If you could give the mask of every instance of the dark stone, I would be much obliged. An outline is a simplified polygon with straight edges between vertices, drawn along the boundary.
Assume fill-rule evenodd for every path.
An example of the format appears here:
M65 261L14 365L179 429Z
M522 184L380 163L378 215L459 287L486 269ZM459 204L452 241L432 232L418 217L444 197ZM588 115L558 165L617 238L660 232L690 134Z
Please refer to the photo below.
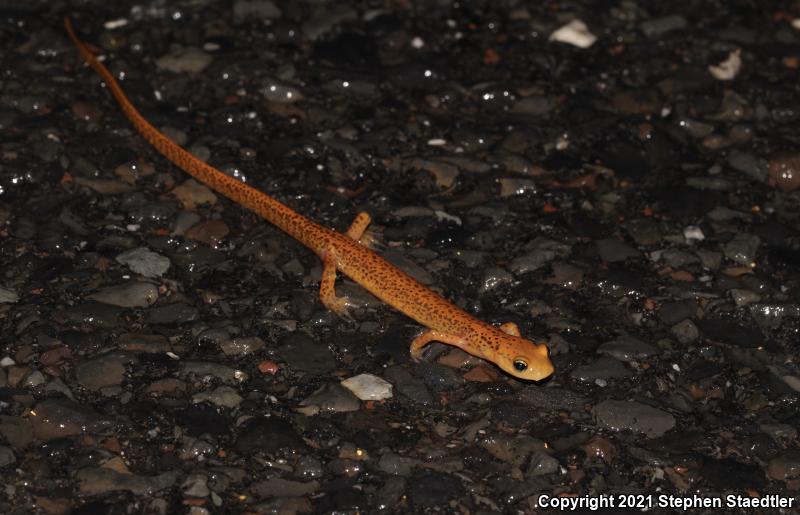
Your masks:
M682 301L669 302L662 305L658 312L658 315L662 322L670 326L686 319L691 319L695 317L697 313L697 302L693 299L680 300Z
M493 405L491 411L491 419L495 421L504 423L514 427L521 427L525 426L536 419L537 410L529 406L523 405L516 401L504 401Z
M187 408L178 414L176 421L184 430L188 435L197 437L203 434L220 435L229 433L231 422L229 418L221 414L213 407L203 404L198 404Z
M701 217L716 206L723 205L723 198L720 192L712 191L707 191L680 185L678 186L668 186L659 188L653 192L664 210L670 216L679 219L693 219Z
M765 344L765 338L759 329L754 327L747 327L733 321L727 320L704 319L696 322L703 335L708 339L714 341L749 348L755 348Z
M742 463L730 458L725 458L720 460L708 460L704 462L702 467L699 472L699 476L706 482L719 491L732 490L741 491L750 489L758 491L762 489L766 482L763 471L758 465L749 465Z
M321 375L329 372L336 367L336 361L328 348L324 343L315 340L305 332L295 332L281 338L276 354L283 361L293 370L311 375Z
M433 363L422 361L417 366L417 371L427 386L432 390L436 392L443 391L449 391L459 387L464 383L463 378L456 372L453 369L437 363Z
M616 176L624 178L640 178L646 175L650 168L645 158L643 149L624 141L617 141L608 144L600 157L600 161L602 165L614 170Z
M149 324L164 325L173 325L196 321L200 315L198 308L180 302L151 308L147 311L147 320Z
M412 507L416 509L438 506L446 506L449 501L459 499L464 493L464 489L461 481L450 475L434 471L424 470L414 475L414 481L411 481L408 487L408 495Z
M284 449L293 450L301 449L306 447L305 443L291 424L285 420L275 417L259 417L249 420L238 436L235 446L237 450L243 454L247 454L260 451L270 453L274 453ZM228 430L227 423L223 429Z
M397 366L387 368L383 376L386 380L393 384L395 391L408 398L423 405L429 405L434 403L434 399L423 381L411 375L404 367Z

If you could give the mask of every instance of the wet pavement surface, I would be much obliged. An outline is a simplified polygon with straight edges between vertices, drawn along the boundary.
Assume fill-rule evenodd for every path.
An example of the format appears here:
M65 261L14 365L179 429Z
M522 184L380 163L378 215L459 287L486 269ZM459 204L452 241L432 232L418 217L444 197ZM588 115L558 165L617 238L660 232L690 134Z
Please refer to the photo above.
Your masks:
M800 299L800 3L754 2L371 2L355 5L326 1L199 1L117 4L98 2L33 2L2 8L2 75L0 85L0 513L532 513L552 498L575 501L574 511L589 513L591 500L630 501L655 513L672 513L662 503L717 499L729 513L762 501L796 508L800 481L798 430ZM424 363L412 363L407 346L421 328L344 279L337 288L357 306L353 323L325 311L317 296L321 265L313 254L255 216L190 179L147 146L67 40L60 20L68 13L148 120L194 154L324 224L344 231L358 211L369 211L385 257L487 322L516 322L526 336L548 343L557 374L542 384L525 384L458 350L434 343Z

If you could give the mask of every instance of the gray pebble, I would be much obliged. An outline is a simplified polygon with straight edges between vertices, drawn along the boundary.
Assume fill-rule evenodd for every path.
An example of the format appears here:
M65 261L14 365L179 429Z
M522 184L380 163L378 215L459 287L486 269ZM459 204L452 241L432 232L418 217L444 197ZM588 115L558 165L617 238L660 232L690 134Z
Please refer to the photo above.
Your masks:
M417 364L417 371L428 388L436 392L453 390L460 387L464 383L464 379L456 372L452 368L436 363L423 361Z
M750 214L739 211L723 206L716 206L706 215L712 220L722 222L727 222L735 220L749 221L751 217Z
M758 236L748 234L739 232L729 242L725 244L723 248L725 256L735 262L745 266L753 266L756 254L760 245L760 240Z
M769 461L767 465L767 473L770 478L777 481L796 480L800 475L800 452L793 449L783 452L780 456Z
M195 403L208 402L216 406L230 408L236 408L243 400L237 390L229 386L222 385L209 392L207 391L196 393L192 398L192 402Z
M281 17L281 10L276 6L274 2L267 0L237 0L233 6L233 16L235 24L240 24L250 19L261 20L269 20Z
M594 382L599 379L607 380L631 377L633 375L633 371L629 369L621 362L610 357L601 357L594 362L589 364L576 367L570 374L571 377L579 381L590 383Z
M531 96L519 100L512 106L511 111L512 113L536 117L547 114L555 108L555 103L553 99L549 97L539 96Z
M527 404L545 411L555 410L578 411L582 411L589 400L587 397L568 389L555 387L547 388L531 385L520 390L517 396L520 402ZM610 358L600 358L603 359L612 359Z
M386 451L382 455L378 463L378 468L385 473L397 476L407 477L411 475L414 467L420 464L420 460L407 457L400 456L390 451Z
M79 483L78 488L83 495L97 495L117 491L127 491L137 495L151 495L157 492L172 487L181 474L177 471L170 471L154 476L142 476L128 473L124 473L108 468L83 468L77 472L76 477Z
M766 328L775 329L779 327L786 319L800 319L800 305L794 304L761 303L750 305L749 311L759 325Z
M658 38L670 32L683 29L688 26L688 22L683 16L677 15L669 15L659 18L650 19L641 23L639 27L643 34L648 38Z
M597 350L598 353L605 354L623 362L639 361L652 356L660 354L660 349L652 345L627 334L624 334L616 339L601 345Z
M387 368L383 377L393 384L395 391L408 398L423 405L430 405L434 403L434 398L428 390L423 381L411 375L404 367L397 366Z
M543 451L536 451L531 456L526 472L526 477L547 475L555 473L561 468L558 460L547 453Z
M660 253L660 259L672 267L677 268L681 268L691 264L699 263L699 259L695 254L677 249L667 249Z
M480 289L481 293L492 291L498 287L511 284L514 280L514 276L503 268L494 266L485 268L480 284Z
M357 411L361 408L361 402L350 391L338 384L330 383L322 386L299 404L297 411L305 415L310 416L320 414L324 414Z
M797 438L798 434L798 429L789 424L780 424L782 423L768 424L767 423L758 425L760 430L771 437L772 439L781 444L793 443Z
M247 373L228 366L213 362L199 361L183 361L179 369L178 375L183 378L191 376L196 376L200 378L211 377L227 384L237 384L243 382L247 379Z
M208 479L206 475L202 473L191 473L186 477L181 486L182 491L184 496L197 497L199 498L206 497L211 493L208 486Z
M294 332L282 338L276 353L279 359L284 362L293 370L311 375L321 375L329 372L336 367L336 361L327 346L311 338L306 332Z
M543 441L525 434L521 434L513 437L505 434L489 434L479 441L479 445L485 449L495 457L502 461L518 466L522 465L532 453L545 451L547 446Z
M135 281L131 281L123 284L105 287L87 296L88 299L111 305L130 308L137 307L146 307L154 303L158 298L158 289L155 285L148 283Z
M140 247L123 252L116 256L116 261L129 267L133 272L146 277L160 277L170 268L170 260L167 258L144 247Z
M671 414L644 404L632 401L605 400L594 407L593 414L598 425L615 431L626 430L643 433L650 438L658 438L675 426L675 419Z
M324 473L324 468L320 460L313 456L309 455L304 455L298 460L295 471L298 476L304 478L315 478L322 477Z
M693 299L688 299L684 300L664 303L658 310L658 316L661 321L666 324L671 325L683 320L698 317L698 307L697 302Z
M741 307L749 305L761 301L761 295L751 290L747 289L731 289L730 292L733 299L737 307Z
M10 304L16 303L19 299L19 297L15 291L9 288L4 287L0 287L0 303L12 303Z
M732 150L728 158L727 164L733 169L742 173L748 177L759 182L766 182L768 175L769 166L767 161L751 154L738 151L739 150Z
M38 403L33 409L29 418L33 435L40 440L47 441L72 436L103 431L110 427L112 423L88 407L68 399L55 397Z
M29 374L24 380L22 386L26 388L34 388L45 383L47 381L41 371L35 370Z
M193 306L180 302L153 307L148 310L146 318L148 323L158 325L178 325L198 320L200 316L199 310Z
M686 344L696 342L699 337L699 330L692 320L685 319L671 327L671 332L681 344Z
M714 191L728 191L734 189L735 186L733 182L727 179L720 177L690 177L685 180L687 185L701 190Z
M79 324L100 329L111 329L119 326L122 312L121 308L93 301L86 301L64 309L60 314L68 321Z
M30 420L25 418L7 415L0 415L0 433L8 444L18 451L24 449L33 442L33 437Z
M176 73L196 73L201 71L210 65L213 60L212 55L198 48L192 47L188 47L173 51L157 59L155 63L157 67Z
M79 383L90 390L98 391L104 387L120 385L124 380L127 366L138 361L135 354L123 351L114 351L76 365L75 370L76 377Z
M187 231L202 221L203 219L199 214L193 211L180 211L175 218L172 228L173 233L180 236L184 235Z
M630 236L639 245L646 246L653 245L660 242L662 237L658 224L650 218L636 218L625 223L624 227Z
M614 238L607 238L596 241L597 249L601 259L609 263L624 261L629 258L636 258L640 257L639 251L631 247L625 243Z
M16 462L16 458L12 449L9 447L0 444L0 468L1 468Z
M546 284L552 284L567 289L577 290L582 284L584 272L581 268L565 263L556 262L551 265L553 276L548 278L543 281Z
M316 481L302 482L286 480L281 478L271 478L252 484L250 489L258 498L285 497L302 497L315 493L319 488L319 483ZM290 513L285 511L277 511L271 513ZM295 510L291 513L298 513Z
M256 336L249 337L235 338L226 340L220 344L220 348L226 356L235 356L240 357L249 355L259 351L264 348L265 342L260 338Z
M298 88L294 87L274 78L269 78L262 81L262 87L258 90L264 98L270 102L281 103L292 103L302 100L304 97Z
M722 254L718 252L705 250L698 250L696 254L700 258L701 262L704 267L712 270L716 270L720 267L722 259Z
M536 249L525 255L515 258L509 263L509 267L515 275L519 275L534 271L540 268L555 258L557 254L554 250L546 249Z

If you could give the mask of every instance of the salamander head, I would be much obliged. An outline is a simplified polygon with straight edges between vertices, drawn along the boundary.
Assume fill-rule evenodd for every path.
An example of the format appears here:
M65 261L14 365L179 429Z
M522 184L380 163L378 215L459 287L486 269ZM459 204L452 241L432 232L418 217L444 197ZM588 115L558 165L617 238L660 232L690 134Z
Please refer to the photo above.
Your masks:
M517 336L498 331L497 337L499 346L491 360L507 373L515 377L526 380L540 381L552 375L555 369L549 358L548 348L543 344L537 344Z

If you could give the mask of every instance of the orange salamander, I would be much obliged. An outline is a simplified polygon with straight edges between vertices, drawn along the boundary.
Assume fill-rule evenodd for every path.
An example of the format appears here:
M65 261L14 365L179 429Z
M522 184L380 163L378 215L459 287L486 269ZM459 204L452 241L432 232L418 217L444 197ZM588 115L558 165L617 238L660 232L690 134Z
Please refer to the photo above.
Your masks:
M139 133L160 153L175 165L214 190L259 215L316 253L324 263L320 286L320 300L326 307L340 316L349 318L346 299L336 296L334 285L337 269L378 298L428 328L411 342L410 352L414 360L420 360L425 346L433 340L457 347L471 354L494 363L507 373L518 378L538 381L546 378L554 372L546 345L534 343L521 337L518 327L510 322L496 327L480 321L426 287L373 252L360 241L371 220L367 213L359 213L345 234L326 228L303 216L271 197L212 167L177 145L147 121L132 104L109 71L76 35L69 20L65 19L66 31L84 59L103 79L125 115Z

